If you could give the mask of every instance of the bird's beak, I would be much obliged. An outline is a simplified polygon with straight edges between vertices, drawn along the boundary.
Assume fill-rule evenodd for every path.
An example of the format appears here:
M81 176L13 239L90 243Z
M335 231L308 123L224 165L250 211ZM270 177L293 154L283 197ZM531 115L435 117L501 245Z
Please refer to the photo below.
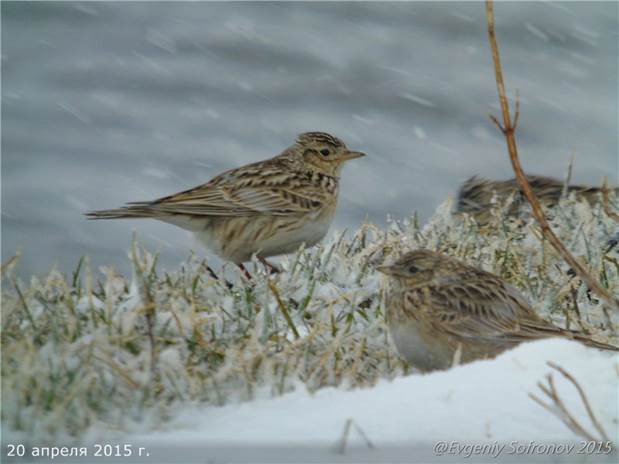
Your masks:
M366 156L366 154L362 152L354 151L348 151L343 155L342 160L349 160L358 158Z
M386 275L391 275L392 273L392 267L390 266L384 265L376 267L376 270Z

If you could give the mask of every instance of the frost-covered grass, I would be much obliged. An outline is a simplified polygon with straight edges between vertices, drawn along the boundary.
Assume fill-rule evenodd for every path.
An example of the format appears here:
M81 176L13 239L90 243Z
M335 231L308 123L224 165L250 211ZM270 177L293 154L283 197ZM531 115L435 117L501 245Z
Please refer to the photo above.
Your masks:
M231 266L217 271L218 279L206 271L207 262L193 254L176 271L159 270L155 256L133 244L129 253L134 269L133 276L121 276L111 268L92 269L86 258L71 276L54 271L24 283L13 274L14 263L5 268L2 283L2 429L26 443L50 444L80 440L93 431L128 430L145 421L153 427L173 417L176 410L189 404L222 405L280 395L302 387L312 392L329 386L347 389L373 386L377 381L414 373L414 366L406 366L391 347L383 320L383 284L374 267L408 249L423 247L444 252L497 273L521 289L539 311L559 325L583 330L617 343L618 315L604 313L601 304L572 274L531 222L504 220L505 207L497 207L491 224L481 231L472 219L451 216L449 203L444 203L426 225L420 226L415 217L402 221L391 221L386 230L367 223L348 236L334 233L319 246L283 258L283 273L269 276L261 263L249 265L254 280L250 282ZM555 210L552 225L569 249L586 261L590 270L612 293L619 296L619 261L615 250L609 250L608 240L616 234L618 225L606 217L600 205L592 207L571 197Z

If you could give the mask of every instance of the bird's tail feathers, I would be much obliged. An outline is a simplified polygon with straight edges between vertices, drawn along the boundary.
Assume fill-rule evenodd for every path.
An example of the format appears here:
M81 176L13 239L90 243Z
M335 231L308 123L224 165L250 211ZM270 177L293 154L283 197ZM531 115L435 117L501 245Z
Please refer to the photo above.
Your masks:
M571 335L575 340L579 341L588 346L599 349L611 351L619 351L619 347L600 341L595 339L590 336L577 332L570 331Z
M127 206L115 209L93 211L84 214L89 219L95 220L102 219L120 219L143 218L150 218L157 217L161 214L147 202L137 202L135 203L129 203Z

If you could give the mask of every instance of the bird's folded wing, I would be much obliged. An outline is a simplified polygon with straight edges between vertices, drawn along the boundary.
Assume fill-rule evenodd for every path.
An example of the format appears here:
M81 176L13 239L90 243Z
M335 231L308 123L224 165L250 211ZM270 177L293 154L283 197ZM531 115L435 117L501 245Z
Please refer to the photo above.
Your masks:
M518 342L555 335L562 330L538 317L516 290L506 285L500 285L495 288L482 287L472 282L444 285L435 291L425 293L416 298L423 298L427 318L442 329L457 337Z
M324 200L319 191L312 189L289 189L278 186L240 186L214 185L210 183L196 188L160 199L148 204L149 208L162 213L213 216L248 216L263 215L286 216L306 213L320 208L323 204Z

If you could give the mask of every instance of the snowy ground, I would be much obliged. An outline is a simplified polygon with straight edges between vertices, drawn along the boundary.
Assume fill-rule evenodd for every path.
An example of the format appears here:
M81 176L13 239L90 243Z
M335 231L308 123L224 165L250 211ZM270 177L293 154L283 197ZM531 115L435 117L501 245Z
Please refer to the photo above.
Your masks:
M555 460L562 455L576 461L613 460L605 454L582 456L577 453L582 440L552 415L543 411L527 394L531 392L543 398L536 385L550 370L545 361L554 361L586 385L586 393L597 416L612 439L618 439L617 390L619 356L584 347L578 343L561 340L547 340L524 345L493 360L481 361L444 372L422 375L412 375L390 381L382 381L373 388L353 390L325 389L311 395L301 389L276 399L268 399L217 408L188 408L161 431L129 437L129 441L152 450L152 456L188 456L187 452L208 462L245 459L295 461L315 460L332 461L374 461L381 460L417 462L427 460L439 452L442 443L463 447L469 444L495 445L490 454L505 460L524 461L539 460L546 445L575 444L573 451L551 455ZM576 389L555 372L555 378L560 397L587 429L592 428ZM344 454L340 453L345 425L349 418L353 420ZM455 458L466 456L468 448L458 452L453 449L444 453ZM370 441L374 449L367 448Z
M480 228L470 218L453 215L447 201L423 227L415 218L393 222L385 229L366 223L349 238L333 233L320 245L282 258L283 272L271 277L257 261L249 265L254 279L250 283L231 267L215 269L219 279L204 271L208 262L192 255L173 272L161 271L155 256L134 244L129 254L134 274L125 277L110 267L92 269L87 259L69 276L53 270L46 276L24 282L14 273L20 257L7 262L2 277L2 445L89 447L88 459L64 458L66 462L102 462L94 453L96 444L144 446L151 456L133 457L136 462L425 462L437 459L459 462L474 450L461 446L488 445L487 452L514 462L541 461L539 446L576 446L570 451L558 449L549 459L569 462L616 461L617 456L577 454L583 434L572 433L561 420L531 400L529 392L544 398L538 386L551 371L566 409L596 441L605 435L617 444L619 357L566 341L550 340L524 345L493 360L456 367L446 372L423 375L397 357L384 324L384 283L374 267L411 249L424 248L440 251L493 272L520 289L540 315L559 326L585 331L618 346L619 314L605 314L602 303L572 274L566 264L541 240L537 227L526 219L506 220L507 205L496 205L488 227ZM593 207L571 195L550 215L553 229L576 256L583 258L594 276L615 295L619 295L619 255L610 244L618 228L597 203ZM583 388L601 425L599 430L589 421L576 389L547 364L549 360L567 370ZM434 456L434 444L443 447L444 456ZM474 455L472 461L497 458Z

